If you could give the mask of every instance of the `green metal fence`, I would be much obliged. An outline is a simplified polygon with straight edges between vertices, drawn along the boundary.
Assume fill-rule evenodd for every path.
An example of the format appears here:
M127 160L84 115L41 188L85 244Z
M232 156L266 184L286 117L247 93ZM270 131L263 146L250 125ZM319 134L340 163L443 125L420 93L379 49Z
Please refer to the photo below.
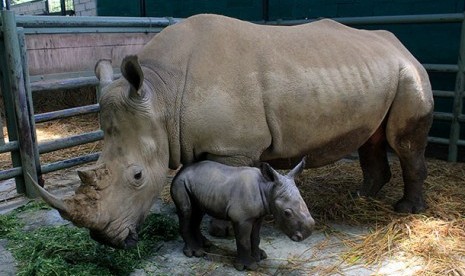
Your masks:
M42 174L86 163L98 159L98 153L78 157L50 164L40 164L39 154L103 139L102 131L97 131L39 144L36 138L35 123L94 112L98 112L98 104L34 115L32 100L32 93L44 90L64 89L90 85L97 86L98 82L95 77L77 78L56 81L40 82L29 76L25 44L25 35L43 33L51 34L72 33L99 33L158 32L162 29L181 20L173 18L84 17L17 16L11 11L1 11L0 54L0 79L4 102L9 140L8 144L0 138L0 153L11 152L13 168L0 171L0 181L15 177L17 191L31 197L35 195L30 180L23 177L28 173L40 181ZM463 104L465 81L465 70L463 62L465 55L465 36L464 13L450 14L338 18L334 19L347 25L405 24L410 23L423 24L461 23L460 51L457 55L457 64L423 64L429 72L446 72L456 74L455 91L434 90L435 97L445 97L453 100L453 108L448 112L435 112L434 119L449 122L451 126L449 138L429 137L429 142L449 145L449 161L457 161L458 146L465 146L465 140L460 140L460 123L464 123ZM313 20L294 20L290 21L279 21L257 22L262 24L283 25L293 25L309 22Z

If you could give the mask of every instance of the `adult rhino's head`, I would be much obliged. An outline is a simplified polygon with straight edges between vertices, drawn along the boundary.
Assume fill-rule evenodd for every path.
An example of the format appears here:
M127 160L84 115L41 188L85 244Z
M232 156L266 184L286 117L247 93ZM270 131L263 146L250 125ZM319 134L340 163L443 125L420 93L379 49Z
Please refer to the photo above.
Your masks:
M269 164L265 163L262 164L261 171L264 177L273 183L271 201L269 202L270 208L275 220L275 223L279 229L285 233L288 237L294 241L301 241L305 239L311 234L315 224L315 222L310 213L305 202L301 196L299 191L295 184L294 178L300 174L301 174L305 166L305 157L301 162L286 175L282 175L273 169Z
M155 93L154 83L145 79L143 70L136 56L130 56L125 58L121 66L122 77L116 80L112 80L113 73L109 62L100 62L96 68L96 74L101 82L102 92L100 100L100 119L101 127L104 132L104 146L97 164L89 169L77 171L82 183L71 198L60 200L39 187L40 194L51 205L60 211L63 217L73 222L75 225L88 228L92 238L104 244L119 248L128 248L134 246L137 242L137 232L164 183L168 167L169 154L167 133L165 121L165 114L161 97Z

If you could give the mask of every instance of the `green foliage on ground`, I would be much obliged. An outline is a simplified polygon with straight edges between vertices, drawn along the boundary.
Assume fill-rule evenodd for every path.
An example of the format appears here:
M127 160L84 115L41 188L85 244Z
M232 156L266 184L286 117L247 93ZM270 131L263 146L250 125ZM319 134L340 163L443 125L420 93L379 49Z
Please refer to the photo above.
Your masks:
M177 221L162 215L154 214L149 215L139 234L140 240L136 248L129 250L120 250L101 245L91 239L86 229L63 225L41 227L32 231L23 231L24 223L18 218L18 214L25 212L32 212L44 206L27 206L7 215L0 215L0 239L8 239L8 248L12 253L18 263L18 275L127 275L135 269L141 267L144 261L150 257L159 241L175 239L178 235Z

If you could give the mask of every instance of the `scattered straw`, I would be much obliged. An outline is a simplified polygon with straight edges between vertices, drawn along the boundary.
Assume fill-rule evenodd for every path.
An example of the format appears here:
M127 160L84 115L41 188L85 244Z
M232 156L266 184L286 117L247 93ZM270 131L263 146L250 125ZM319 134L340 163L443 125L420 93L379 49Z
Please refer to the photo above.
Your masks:
M323 168L307 170L298 182L302 194L314 216L321 225L332 222L341 222L354 225L365 225L371 229L370 233L357 237L343 237L344 242L350 249L342 256L345 261L351 263L362 263L381 266L384 261L400 257L409 260L421 268L415 273L423 275L465 275L465 164L453 164L436 160L428 160L429 176L425 184L425 196L428 208L425 214L419 215L405 215L397 214L392 211L392 205L402 196L403 186L399 162L394 158L391 165L393 175L391 180L375 199L357 198L351 196L352 192L356 190L362 181L362 174L357 162L340 162Z

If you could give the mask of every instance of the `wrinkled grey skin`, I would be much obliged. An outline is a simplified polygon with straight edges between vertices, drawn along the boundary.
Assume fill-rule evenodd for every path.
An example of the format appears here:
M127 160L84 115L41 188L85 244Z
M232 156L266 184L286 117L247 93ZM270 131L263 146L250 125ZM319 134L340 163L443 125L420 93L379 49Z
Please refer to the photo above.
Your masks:
M358 30L327 19L297 26L264 26L216 15L197 15L162 30L136 55L126 57L121 64L122 77L115 81L108 62L99 63L96 72L101 81L100 122L105 137L102 152L96 166L79 172L82 183L75 196L62 202L46 192L40 193L47 201L75 224L89 229L95 239L115 247L126 248L136 245L137 231L165 183L168 170L205 160L210 160L233 166L250 166L257 162L269 162L275 169L278 161L296 160L280 164L291 164L306 155L309 167L317 167L332 163L358 150L363 174L363 182L359 190L361 196L374 196L391 178L386 149L389 145L400 159L404 183L404 193L395 206L395 211L415 213L424 210L423 184L427 174L424 155L434 105L430 83L425 70L391 32Z
M234 229L238 255L235 264L236 269L241 270L245 269L253 270L257 269L257 262L267 257L266 253L259 248L260 239L259 233L262 222L264 216L270 214L274 216L277 227L283 231L290 239L297 242L302 241L310 235L315 223L294 182L294 178L301 173L305 165L305 161L303 159L294 169L284 176L275 171L269 164L263 162L261 169L249 167L233 167L210 161L203 161L184 168L177 174L171 185L171 195L177 208L180 226L180 233L185 242L184 253L188 257L204 255L204 247L208 247L211 243L201 234L200 223L205 213L219 219L231 221Z

